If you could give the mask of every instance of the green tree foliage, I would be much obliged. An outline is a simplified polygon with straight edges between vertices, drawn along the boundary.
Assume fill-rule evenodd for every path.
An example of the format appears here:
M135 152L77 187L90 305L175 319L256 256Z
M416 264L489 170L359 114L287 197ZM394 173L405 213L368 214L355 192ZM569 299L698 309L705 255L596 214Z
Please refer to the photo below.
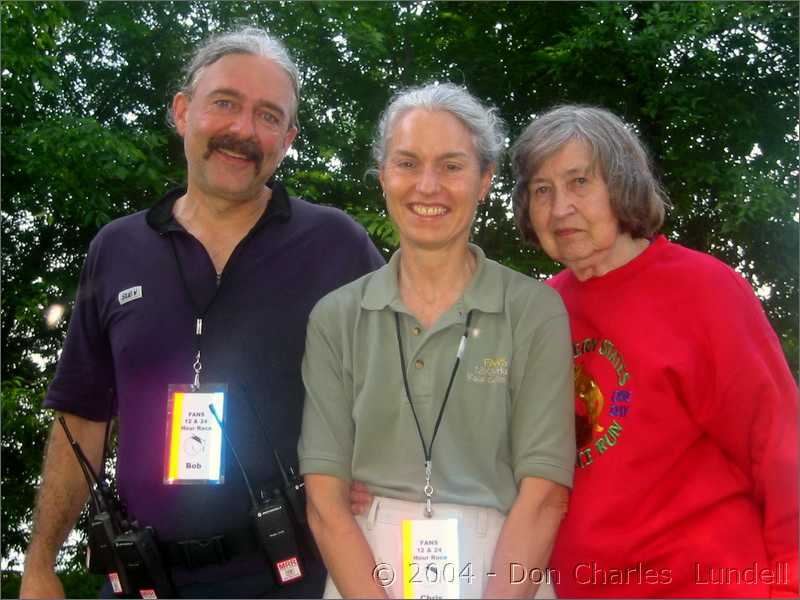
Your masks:
M368 176L371 137L377 118L392 93L403 86L438 80L460 82L501 110L513 139L534 115L557 103L576 102L605 105L630 121L647 141L673 204L665 228L672 239L718 256L741 271L763 295L766 311L780 336L791 365L797 366L798 246L797 174L798 6L796 2L589 3L423 2L278 2L194 3L186 2L3 2L0 7L2 22L2 415L2 553L5 566L19 568L14 562L24 548L48 421L39 408L63 338L66 320L47 322L44 316L51 306L70 307L88 240L110 219L148 207L164 190L181 182L185 172L181 142L165 124L165 112L180 79L180 70L192 47L209 33L245 23L263 26L284 40L300 64L304 85L300 111L301 133L280 171L291 190L314 201L342 207L360 221L387 255L398 243L375 179ZM558 268L545 255L521 247L510 217L511 174L507 163L498 172L493 193L476 218L475 238L491 257L534 276L546 276Z

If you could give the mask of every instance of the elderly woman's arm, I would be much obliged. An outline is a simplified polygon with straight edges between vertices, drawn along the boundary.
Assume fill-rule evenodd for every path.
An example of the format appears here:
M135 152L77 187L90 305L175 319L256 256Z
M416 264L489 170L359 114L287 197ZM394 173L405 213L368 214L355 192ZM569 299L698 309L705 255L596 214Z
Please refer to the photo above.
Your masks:
M522 480L519 493L503 526L494 554L491 571L496 574L488 583L484 598L532 598L540 585L534 582L543 579L561 521L566 512L568 503L568 489L557 483L537 477L527 477ZM522 577L537 568L543 577ZM520 567L511 567L514 562Z
M305 479L308 502L307 509L308 521L330 575L343 598L382 598L386 597L384 588L380 586L374 577L375 561L370 548L351 512L348 483L338 478L326 475L308 474Z

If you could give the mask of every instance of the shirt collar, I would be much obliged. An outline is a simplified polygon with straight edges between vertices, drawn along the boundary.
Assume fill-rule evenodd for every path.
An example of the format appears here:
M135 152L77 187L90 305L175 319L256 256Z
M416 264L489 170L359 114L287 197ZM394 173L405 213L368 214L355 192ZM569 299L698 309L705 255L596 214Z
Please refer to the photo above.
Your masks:
M500 266L487 258L481 248L474 244L467 244L476 258L476 270L469 284L463 294L463 306L468 311L474 309L488 313L498 313L503 311L504 295ZM397 250L386 265L373 273L366 286L361 305L365 310L381 310L388 307L396 311L408 312L401 299L398 283L398 271L401 251Z
M175 202L186 193L186 187L181 187L169 191L153 206L147 211L146 220L149 226L159 233L163 234L172 231L186 231L183 227L174 217L173 210ZM273 178L268 181L266 186L272 190L272 195L266 209L254 226L253 230L258 229L274 219L280 222L288 222L292 215L291 204L285 186Z

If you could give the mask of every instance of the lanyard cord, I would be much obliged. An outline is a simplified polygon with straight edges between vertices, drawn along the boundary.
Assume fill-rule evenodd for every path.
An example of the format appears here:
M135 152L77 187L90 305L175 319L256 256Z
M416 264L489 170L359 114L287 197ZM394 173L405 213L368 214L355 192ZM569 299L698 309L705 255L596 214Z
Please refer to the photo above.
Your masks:
M216 292L201 312L190 290L180 261L177 252L173 237L169 236L170 241L178 272L184 291L192 307L197 315L196 320L195 340L196 344L196 356L194 365L195 373L194 387L199 389L199 374L202 369L202 365L200 361L201 351L200 344L202 333L202 321L218 296L221 285L221 275L218 275ZM252 400L246 387L242 386L245 391L244 395L257 419L266 442L271 449L282 478L288 487L286 470L275 445L268 434L264 421ZM290 466L289 470L293 478L295 474Z
M210 300L202 310L200 308L190 290L177 251L173 236L171 234L169 238L172 251L178 271L179 278L182 284L185 293L195 313L195 348L196 352L194 366L195 376L193 386L198 389L200 385L199 378L199 374L202 369L201 356L201 339L203 328L203 320L218 296L221 285L221 276L218 277L216 290Z
M467 316L463 334L460 341L455 361L446 390L435 424L430 443L426 445L422 431L420 422L414 406L407 377L405 356L402 343L399 314L395 311L396 332L401 363L401 370L405 391L410 405L424 453L426 474L426 484L424 490L426 497L426 505L427 516L431 517L431 498L433 489L430 484L432 449L442 420L449 396L467 341L473 311L471 309Z

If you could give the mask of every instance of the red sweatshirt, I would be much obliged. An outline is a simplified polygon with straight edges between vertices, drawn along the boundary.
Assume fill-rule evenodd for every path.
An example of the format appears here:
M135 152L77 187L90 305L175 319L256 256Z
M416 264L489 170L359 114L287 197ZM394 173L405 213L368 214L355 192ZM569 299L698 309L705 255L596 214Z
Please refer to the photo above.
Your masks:
M777 338L748 282L715 258L670 243L661 235L637 259L603 276L580 282L567 270L549 282L561 295L570 314L575 361L578 446L574 490L550 564L559 597L766 597L772 595L798 596L798 391Z

